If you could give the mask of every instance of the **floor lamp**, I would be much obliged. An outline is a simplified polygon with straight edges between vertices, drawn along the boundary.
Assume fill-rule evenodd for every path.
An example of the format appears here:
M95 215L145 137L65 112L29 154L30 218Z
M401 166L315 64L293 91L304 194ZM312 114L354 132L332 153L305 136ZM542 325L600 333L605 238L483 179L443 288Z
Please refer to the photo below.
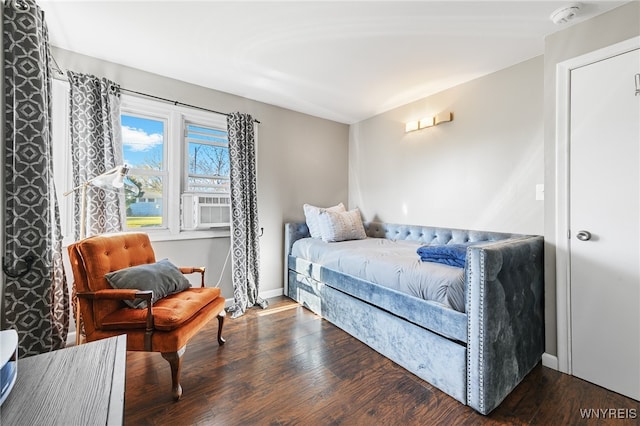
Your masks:
M90 186L94 186L106 189L114 188L118 189L124 187L124 179L130 169L125 165L120 165L81 184L63 194L65 197L78 190L81 190L80 234L79 239L81 240L85 238L86 234L87 191ZM80 311L76 294L75 280L73 286L73 300L76 310L75 316L76 324L76 346L80 345L81 325Z

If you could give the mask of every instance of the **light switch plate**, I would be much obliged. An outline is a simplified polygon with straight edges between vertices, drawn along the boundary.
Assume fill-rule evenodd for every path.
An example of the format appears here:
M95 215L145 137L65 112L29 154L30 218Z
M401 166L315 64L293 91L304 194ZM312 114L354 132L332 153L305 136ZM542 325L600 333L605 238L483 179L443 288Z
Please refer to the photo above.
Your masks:
M536 184L536 200L544 200L544 184Z

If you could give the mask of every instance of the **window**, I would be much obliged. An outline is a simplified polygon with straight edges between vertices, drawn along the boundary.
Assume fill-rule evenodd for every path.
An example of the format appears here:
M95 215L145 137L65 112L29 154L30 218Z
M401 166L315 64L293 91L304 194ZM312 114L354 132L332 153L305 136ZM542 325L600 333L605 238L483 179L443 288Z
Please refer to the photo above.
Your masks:
M185 138L187 152L186 177L186 192L199 192L228 194L230 190L230 169L227 134L226 130L211 128L191 123L186 123Z
M217 229L227 236L230 217L230 173L226 117L211 113L205 113L176 105L123 95L121 110L124 161L130 168L128 175L131 185L137 186L138 192L125 191L126 211L126 227L130 230L141 229L154 233L177 235L185 231L199 231Z
M186 190L182 195L181 225L183 229L198 229L228 226L230 222L230 167L227 131L193 122L184 122L185 144L185 179L184 186Z
M130 169L125 181L126 231L145 230L154 241L224 236L229 236L229 173L228 146L225 116L126 94L121 95L121 127L123 139L123 161ZM64 244L73 243L73 196L63 196L63 191L73 187L72 176L70 140L68 128L68 106L69 86L65 81L53 80L52 136L56 145L65 148L53 150L56 186L60 203Z
M121 115L124 163L129 165L128 182L137 187L136 191L130 190L128 184L125 188L126 220L126 228L161 228L166 227L166 214L163 200L165 200L165 182L167 177L165 160L166 120L125 113Z

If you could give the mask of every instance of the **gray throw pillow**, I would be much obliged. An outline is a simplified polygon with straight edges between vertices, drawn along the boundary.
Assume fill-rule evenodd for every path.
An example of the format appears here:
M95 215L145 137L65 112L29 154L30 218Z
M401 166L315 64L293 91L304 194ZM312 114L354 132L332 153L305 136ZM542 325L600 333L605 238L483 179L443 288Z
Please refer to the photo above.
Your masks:
M113 288L122 289L137 289L142 291L149 290L153 290L152 304L165 297L185 290L191 286L189 280L180 272L181 271L166 258L155 263L135 266L108 273L104 276ZM146 302L141 299L123 301L129 306L133 308L142 309L146 308Z

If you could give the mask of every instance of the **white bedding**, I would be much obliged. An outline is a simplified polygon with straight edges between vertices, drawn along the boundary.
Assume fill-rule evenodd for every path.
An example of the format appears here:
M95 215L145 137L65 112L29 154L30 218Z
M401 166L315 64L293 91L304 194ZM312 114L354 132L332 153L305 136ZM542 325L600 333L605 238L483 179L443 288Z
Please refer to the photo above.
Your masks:
M347 274L424 299L434 301L461 312L465 312L464 279L464 269L431 262L422 262L416 251L422 244L414 241L394 240L379 238L326 243L319 239L305 238L296 241L293 245L291 254L340 272Z

